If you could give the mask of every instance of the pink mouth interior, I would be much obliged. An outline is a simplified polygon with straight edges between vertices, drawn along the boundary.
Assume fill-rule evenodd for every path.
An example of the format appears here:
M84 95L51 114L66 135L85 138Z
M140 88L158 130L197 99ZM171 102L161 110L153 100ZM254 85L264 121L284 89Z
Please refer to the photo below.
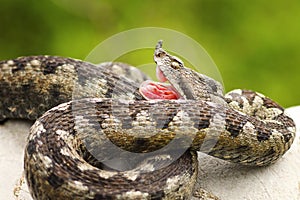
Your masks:
M139 92L148 100L153 99L163 99L165 100L178 99L181 97L180 96L176 91L170 84L162 83L161 82L163 82L167 81L167 79L163 74L159 68L157 66L156 71L156 75L158 79L160 82L147 81L145 81L141 84Z

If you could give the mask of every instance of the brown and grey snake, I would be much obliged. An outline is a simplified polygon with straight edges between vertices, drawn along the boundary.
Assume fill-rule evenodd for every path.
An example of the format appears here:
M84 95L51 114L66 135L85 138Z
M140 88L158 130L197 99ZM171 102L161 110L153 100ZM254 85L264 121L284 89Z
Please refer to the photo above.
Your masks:
M26 179L33 199L188 199L193 195L197 172L197 158L194 151L201 151L221 159L252 166L263 166L273 163L289 149L295 137L295 125L292 119L285 115L283 108L270 99L258 93L247 90L235 90L223 96L223 90L221 84L210 78L185 67L182 61L163 50L161 40L156 47L154 55L159 81L169 80L170 85L164 83L144 82L147 77L136 69L122 63L103 63L97 66L83 61L55 56L29 56L0 62L0 119L17 118L37 119L31 128L25 152L24 164ZM201 199L206 199L205 194L197 192ZM172 99L167 99L170 95ZM158 95L161 99L157 100Z

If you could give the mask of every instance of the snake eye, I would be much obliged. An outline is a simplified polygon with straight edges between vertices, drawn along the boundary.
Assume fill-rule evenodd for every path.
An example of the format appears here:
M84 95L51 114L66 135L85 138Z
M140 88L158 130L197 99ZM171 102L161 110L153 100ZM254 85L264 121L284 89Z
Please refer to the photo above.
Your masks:
M171 62L171 67L174 69L179 69L180 68L180 64L178 62L174 61Z
M174 69L178 69L182 67L183 67L183 63L180 59L175 56L173 56L171 60L171 67Z

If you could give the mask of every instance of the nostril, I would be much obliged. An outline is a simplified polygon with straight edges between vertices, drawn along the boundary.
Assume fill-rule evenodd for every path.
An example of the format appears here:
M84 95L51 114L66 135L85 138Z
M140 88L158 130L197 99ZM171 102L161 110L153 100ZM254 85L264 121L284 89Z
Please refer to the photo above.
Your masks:
M155 56L161 58L165 56L166 55L165 52L159 52L155 54Z

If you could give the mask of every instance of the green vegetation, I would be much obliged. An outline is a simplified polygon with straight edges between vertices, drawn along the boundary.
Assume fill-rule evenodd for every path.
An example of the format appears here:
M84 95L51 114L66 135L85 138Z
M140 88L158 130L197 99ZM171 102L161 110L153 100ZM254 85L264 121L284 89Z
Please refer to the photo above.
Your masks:
M219 68L227 91L236 88L244 88L251 89L261 92L274 99L284 106L298 105L300 101L299 79L300 69L300 1L267 1L211 0L161 1L147 0L117 1L103 0L42 0L38 1L30 0L2 0L0 8L0 24L1 28L0 35L0 59L7 59L26 55L47 54L73 57L83 59L95 46L108 37L116 33L133 28L149 26L170 28L181 32L195 39L207 50Z

